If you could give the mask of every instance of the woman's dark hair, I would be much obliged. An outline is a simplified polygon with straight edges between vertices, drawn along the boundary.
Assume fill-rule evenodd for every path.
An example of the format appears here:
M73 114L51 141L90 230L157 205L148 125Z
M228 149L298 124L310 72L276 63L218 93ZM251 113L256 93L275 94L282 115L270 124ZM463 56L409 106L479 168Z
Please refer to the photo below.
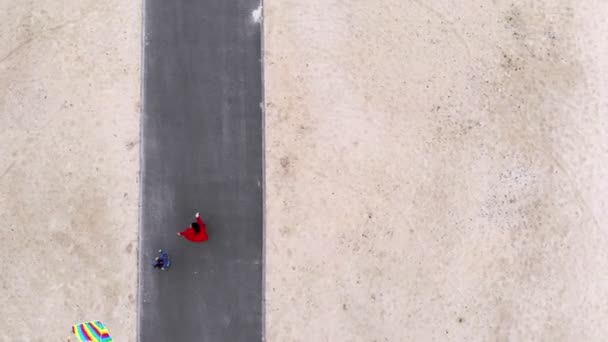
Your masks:
M197 233L200 232L200 226L197 222L193 222L192 225L192 227Z
M159 268L159 269L165 266L164 265L163 259L161 259L159 258L154 265L155 268Z

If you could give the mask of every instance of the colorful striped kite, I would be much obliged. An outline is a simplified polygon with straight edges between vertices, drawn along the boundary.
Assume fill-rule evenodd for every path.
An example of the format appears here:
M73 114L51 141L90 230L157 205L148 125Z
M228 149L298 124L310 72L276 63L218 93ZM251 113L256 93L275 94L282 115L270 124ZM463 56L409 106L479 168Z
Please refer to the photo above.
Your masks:
M96 321L89 322L75 325L71 328L73 333L81 342L112 342L112 338L110 337L109 332L103 323Z

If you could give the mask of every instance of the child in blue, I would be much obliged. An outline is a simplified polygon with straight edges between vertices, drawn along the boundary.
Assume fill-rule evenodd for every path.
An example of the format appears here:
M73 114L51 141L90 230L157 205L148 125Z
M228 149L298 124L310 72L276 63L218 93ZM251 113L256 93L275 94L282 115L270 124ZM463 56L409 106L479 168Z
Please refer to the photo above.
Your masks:
M153 267L159 269L163 271L169 268L171 263L167 253L161 249L160 251L159 249L159 256L155 258L155 262L153 263Z

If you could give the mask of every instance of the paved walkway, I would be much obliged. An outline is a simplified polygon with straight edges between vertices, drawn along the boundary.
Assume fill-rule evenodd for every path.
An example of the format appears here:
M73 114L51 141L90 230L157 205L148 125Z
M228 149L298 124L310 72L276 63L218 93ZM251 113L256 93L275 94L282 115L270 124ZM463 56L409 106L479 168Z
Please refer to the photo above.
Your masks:
M214 0L202 2L174 1L148 1L145 7L144 89L141 238L139 339L146 342L187 341L260 341L262 337L262 207L262 177L261 48L261 26L254 21L251 13L257 6L257 1L234 1ZM176 232L188 226L197 210L208 225L210 241L203 244L194 244L176 236ZM169 271L161 272L152 269L150 263L159 248L168 250L174 264Z

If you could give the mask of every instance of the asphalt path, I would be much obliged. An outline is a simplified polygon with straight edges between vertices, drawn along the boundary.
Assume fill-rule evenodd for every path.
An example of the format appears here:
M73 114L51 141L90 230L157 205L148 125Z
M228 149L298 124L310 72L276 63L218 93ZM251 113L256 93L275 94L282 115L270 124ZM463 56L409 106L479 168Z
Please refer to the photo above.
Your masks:
M146 0L144 6L143 112L142 121L141 202L140 236L138 337L140 342L239 341L262 341L263 328L263 169L261 33L261 26L252 15L260 0ZM201 244L191 243L175 234L193 222L197 210L207 224L210 241ZM152 268L152 261L160 248L167 251L172 261L171 269L163 272Z

